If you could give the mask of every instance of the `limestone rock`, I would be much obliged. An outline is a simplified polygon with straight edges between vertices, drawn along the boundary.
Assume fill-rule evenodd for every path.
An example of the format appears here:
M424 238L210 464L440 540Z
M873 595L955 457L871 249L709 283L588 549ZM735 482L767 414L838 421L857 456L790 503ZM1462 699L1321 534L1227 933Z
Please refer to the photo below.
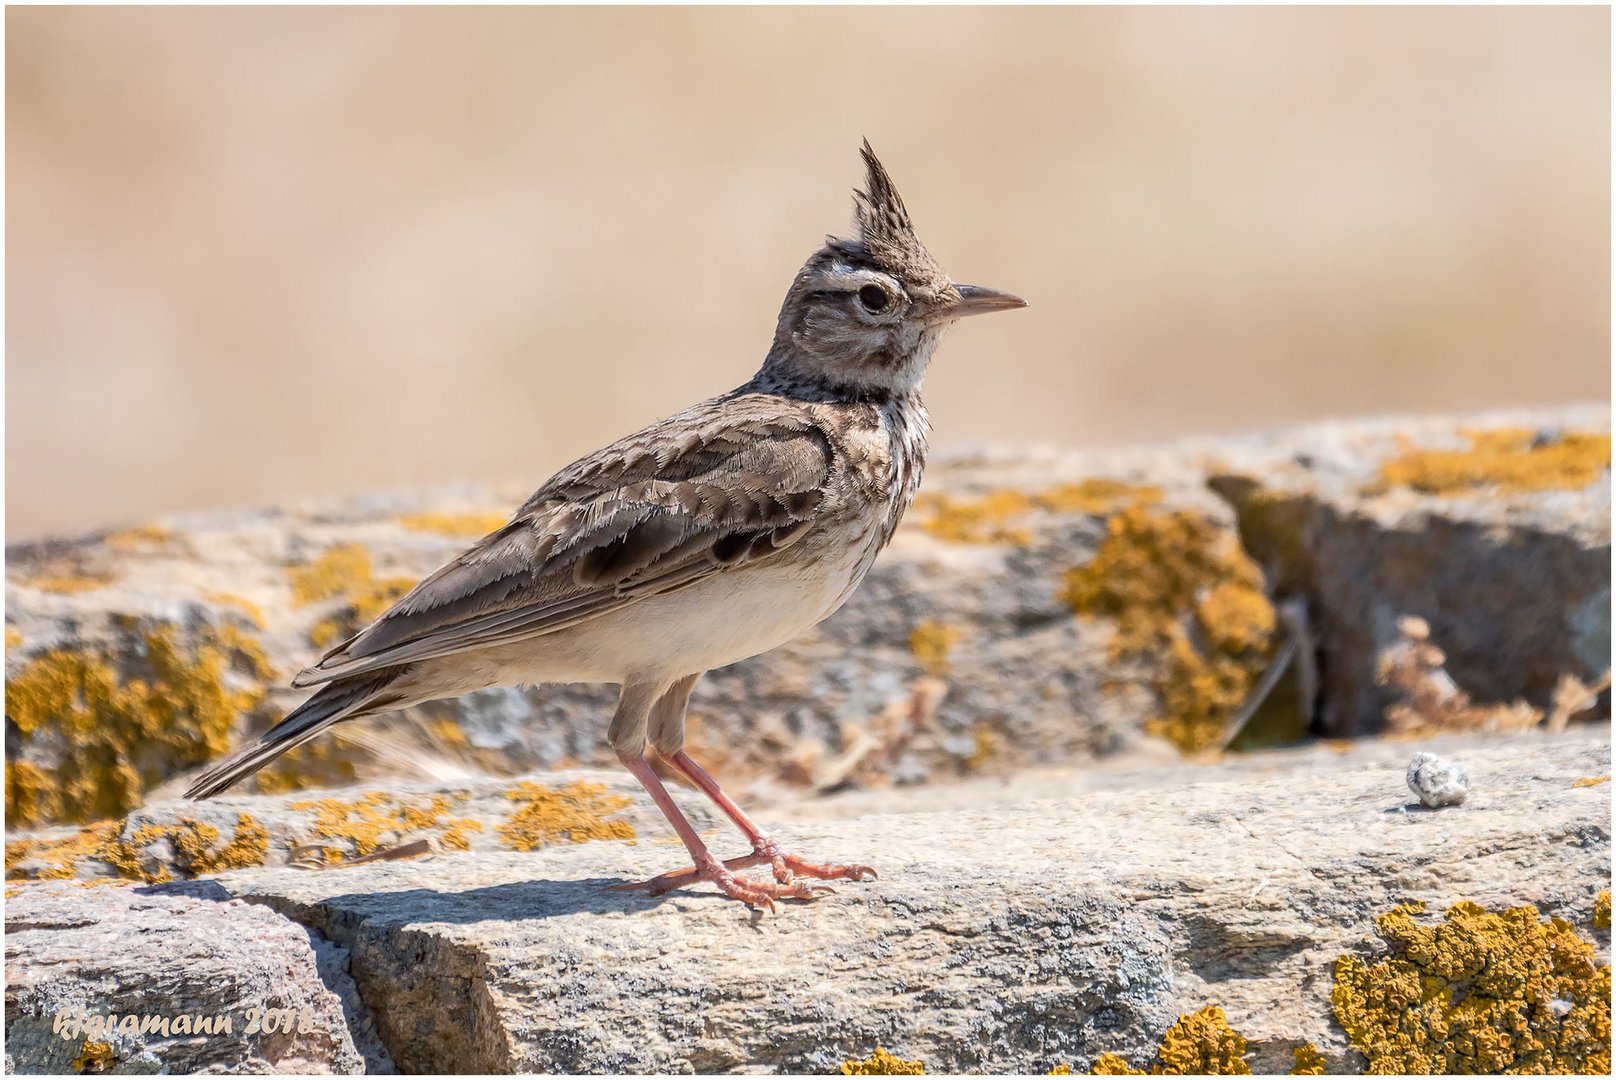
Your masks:
M263 908L235 900L212 882L159 892L117 887L88 889L70 884L39 884L19 890L6 903L6 1072L361 1072L387 1061L346 969L347 951ZM101 1030L114 1017L115 1031Z
M228 951L246 924L292 948L306 929L346 951L354 985L391 1059L402 1071L829 1071L880 1046L939 1071L1042 1072L1063 1063L1083 1072L1105 1051L1145 1063L1176 1016L1217 1004L1247 1041L1254 1071L1287 1071L1293 1046L1312 1040L1335 1073L1363 1069L1331 1018L1329 995L1335 958L1375 952L1373 918L1400 903L1424 899L1435 911L1465 899L1493 908L1529 903L1586 929L1610 870L1610 783L1609 732L1588 725L1565 733L1432 739L1421 746L1467 762L1476 786L1464 805L1423 813L1403 785L1410 744L1391 741L1258 753L1211 765L1176 762L1119 769L1040 769L1014 778L850 793L760 811L788 847L809 857L868 860L883 874L879 882L841 885L834 895L758 918L705 890L654 898L606 887L680 866L685 853L663 834L514 853L493 848L313 872L280 867L231 871L210 881L131 888L23 884L8 906L8 977L30 972L23 989L7 991L17 1068L63 1067L46 1035L14 1021L70 1000L127 1010L139 986L186 986L208 1004L253 994L303 1000L279 981L238 989L267 963ZM145 906L182 912L197 940L143 934ZM239 799L266 821L286 797ZM214 1046L208 1052L244 1061L246 1048ZM228 957L235 974L204 966L208 956ZM741 851L739 837L723 832L717 851ZM287 982L306 985L307 954Z
M1271 596L1305 599L1318 649L1317 731L1347 735L1378 729L1386 695L1374 684L1374 658L1404 614L1425 617L1459 684L1479 701L1524 699L1541 709L1561 676L1595 680L1610 656L1609 535L1608 408L1577 407L1481 417L1365 421L1109 452L997 447L956 454L933 463L917 505L863 586L839 613L789 645L707 676L692 701L691 739L722 777L810 787L948 779L1164 746L1215 748L1280 641ZM285 682L330 644L501 520L528 492L514 487L473 486L360 497L341 503L175 517L147 527L10 548L7 563L8 812L23 823L116 817L272 721L303 697ZM350 725L307 746L263 778L264 791L396 776L438 782L572 764L609 764L600 740L614 697L611 686L497 688ZM1529 432L1521 447L1491 445L1504 479L1457 492L1411 487L1463 483L1467 429ZM1433 479L1406 465L1428 447L1457 447ZM1282 739L1306 735L1312 709L1294 707Z

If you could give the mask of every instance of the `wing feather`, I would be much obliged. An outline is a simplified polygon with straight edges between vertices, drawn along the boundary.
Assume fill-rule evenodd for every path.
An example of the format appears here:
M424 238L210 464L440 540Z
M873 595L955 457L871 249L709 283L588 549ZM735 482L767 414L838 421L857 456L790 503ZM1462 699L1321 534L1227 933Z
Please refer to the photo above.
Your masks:
M306 686L383 667L514 642L557 631L636 602L772 556L808 532L834 464L829 440L808 416L782 414L779 398L745 401L732 396L714 400L651 427L570 466L537 491L510 522L420 582L380 618L297 676L293 685Z

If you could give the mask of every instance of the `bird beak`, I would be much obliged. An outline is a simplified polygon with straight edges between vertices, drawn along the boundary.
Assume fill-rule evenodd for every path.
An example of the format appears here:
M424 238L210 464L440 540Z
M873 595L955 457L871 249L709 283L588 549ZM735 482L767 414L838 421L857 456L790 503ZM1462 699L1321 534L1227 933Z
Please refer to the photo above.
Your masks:
M1026 301L1012 294L974 285L955 285L960 300L940 307L929 321L938 322L949 321L968 316L1027 307Z

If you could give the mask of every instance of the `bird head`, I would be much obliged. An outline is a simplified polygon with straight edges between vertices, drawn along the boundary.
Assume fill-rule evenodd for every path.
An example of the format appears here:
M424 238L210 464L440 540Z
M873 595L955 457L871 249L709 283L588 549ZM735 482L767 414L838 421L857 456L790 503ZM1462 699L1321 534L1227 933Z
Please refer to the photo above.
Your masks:
M866 189L854 192L856 239L831 237L801 268L782 306L773 348L761 374L822 387L842 395L864 398L884 398L916 391L942 330L963 317L1026 306L1022 299L996 290L953 282L918 238L906 208L889 175L866 140L861 150L866 169Z

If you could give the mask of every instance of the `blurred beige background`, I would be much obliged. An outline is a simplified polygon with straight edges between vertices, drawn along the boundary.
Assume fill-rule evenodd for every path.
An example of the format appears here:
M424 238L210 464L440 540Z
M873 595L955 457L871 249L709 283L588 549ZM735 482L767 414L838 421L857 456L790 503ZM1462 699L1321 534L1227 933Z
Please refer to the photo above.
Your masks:
M925 240L957 279L1021 292L1032 309L962 325L940 353L927 387L940 446L994 438L1116 444L1354 414L1609 398L1610 13L1603 9L586 10L10 9L7 19L7 538L136 521L163 513L472 477L530 482L629 429L745 380L762 357L785 285L825 232L846 231L860 137L868 135L897 179Z

